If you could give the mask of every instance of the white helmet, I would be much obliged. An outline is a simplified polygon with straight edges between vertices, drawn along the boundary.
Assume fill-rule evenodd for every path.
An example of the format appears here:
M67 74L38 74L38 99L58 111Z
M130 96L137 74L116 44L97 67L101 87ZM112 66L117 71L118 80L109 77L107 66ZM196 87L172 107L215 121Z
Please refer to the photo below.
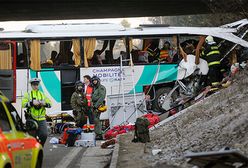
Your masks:
M31 85L33 83L38 83L39 84L41 80L38 78L32 78L30 81Z
M213 42L214 42L214 41L213 37L209 35L209 36L206 37L205 41L206 43Z

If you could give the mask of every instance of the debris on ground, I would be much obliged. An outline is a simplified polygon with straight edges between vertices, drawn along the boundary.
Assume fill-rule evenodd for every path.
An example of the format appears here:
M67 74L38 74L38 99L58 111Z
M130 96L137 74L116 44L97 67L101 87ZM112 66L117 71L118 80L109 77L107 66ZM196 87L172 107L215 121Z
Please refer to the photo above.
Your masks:
M113 146L116 142L116 139L114 138L109 140L108 140L102 143L101 148L104 148L102 149L113 147Z
M59 143L59 139L55 137L54 137L50 139L49 143L54 144L58 144Z
M240 168L246 166L248 166L248 158L237 150L235 149L230 149L227 147L224 148L219 151L201 152L189 153L184 156L189 159L188 162L189 163L196 166L201 167L210 167L214 168L223 167L231 167Z
M228 145L230 148L237 149L246 155L248 150L248 114L247 110L248 104L248 71L244 71L237 75L231 86L218 92L202 101L185 110L183 114L170 121L163 126L160 127L151 132L151 150L155 147L163 150L161 154L153 156L152 153L143 158L153 165L157 163L166 163L182 167L192 167L187 164L185 158L183 157L186 152L201 152L219 150Z
M160 153L161 152L163 151L160 149L153 149L152 152L153 155L156 155Z
M187 159L183 156L190 152L203 152L218 151L224 147L228 146L232 149L235 149L247 156L248 154L248 114L247 110L248 104L248 71L246 69L238 74L237 73L230 87L221 90L180 112L176 117L172 116L170 120L163 125L161 125L150 132L151 143L144 144L142 143L130 143L133 137L132 133L125 134L120 136L119 141L120 146L119 150L118 167L184 167L186 168L194 166L187 163ZM154 155L154 149L160 149L160 151Z

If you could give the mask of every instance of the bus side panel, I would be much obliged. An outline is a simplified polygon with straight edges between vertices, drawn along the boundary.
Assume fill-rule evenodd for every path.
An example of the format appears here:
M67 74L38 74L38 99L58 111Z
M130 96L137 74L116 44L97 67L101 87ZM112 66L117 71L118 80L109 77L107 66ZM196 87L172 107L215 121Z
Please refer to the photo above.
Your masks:
M123 80L124 88L123 90L121 85L120 78L121 80L120 70L120 66L106 67L99 67L81 68L80 71L80 80L84 81L83 80L83 76L86 75L90 75L91 77L94 75L98 76L101 80L101 82L106 88L107 92L107 96L109 95L122 94L123 92L131 94L134 92L134 88L135 87L135 89L136 93L140 93L143 92L143 86L146 85L151 85L154 80L155 84L170 82L175 81L177 78L178 69L176 64L161 64L160 66L156 65L144 65L134 66L134 76L133 74L134 81L134 87L132 81L132 68L129 66L124 66L123 69L124 73ZM108 113L104 113L101 115L101 119L107 119L108 117Z
M171 82L177 80L178 74L178 65L176 64L162 64L159 69L159 73L157 78L156 80L156 84L162 83L166 83Z
M177 80L178 69L176 64L161 64L160 67L157 65L146 65L134 66L134 82L136 94L137 93L143 92L143 86L146 85L151 85L153 81L157 84L161 83L165 83ZM118 66L114 66L112 67L99 67L85 68L81 68L81 70L80 74L82 74L80 80L83 80L83 76L85 75L89 75L91 76L95 75L99 77L101 79L101 83L105 86L106 86L107 91L107 95L120 94L122 94L122 90L120 80L121 75L120 74L120 67ZM123 76L124 90L125 93L133 93L133 87L131 74L132 74L130 66L124 66L123 69L125 75Z
M80 80L83 81L83 76L86 75L90 75L91 77L94 75L98 76L101 80L101 82L106 88L107 96L109 95L118 94L122 94L121 84L120 81L121 77L120 72L120 66L111 66L107 67L99 67L81 68L80 71ZM130 66L126 66L123 68L125 75L127 76L123 77L124 89L125 93L129 93L133 88L132 83L131 70ZM142 73L143 69L144 66L138 66L138 68L135 68L134 75L134 84L136 85ZM107 119L110 117L109 116L108 112L106 112L101 114L101 119Z
M81 68L80 71L80 75L81 73L80 80L84 81L83 80L83 76L86 75L90 75L91 77L94 75L98 76L101 80L101 83L105 86L107 91L107 95L120 94L122 94L120 79L121 79L120 70L120 66L113 66L109 67L99 67ZM129 93L133 88L132 83L131 70L130 66L127 66L123 67L123 70L126 75L123 77L124 89L125 93ZM134 84L136 85L143 71L144 66L137 66L139 67L135 67L134 74Z
M142 69L142 73L140 73L139 78L140 79L136 82L135 89L136 93L143 92L143 86L147 85L163 83L167 83L173 81L174 81L177 79L178 69L176 64L161 64L160 66L156 65L145 65ZM135 68L135 71L139 71L139 67L137 65ZM133 88L129 93L133 93L134 92ZM136 73L135 74L136 76Z
M50 99L52 103L52 107L46 110L48 115L61 112L61 86L60 71L48 70L49 71L44 71L38 72L38 76L41 80L40 86L40 90Z

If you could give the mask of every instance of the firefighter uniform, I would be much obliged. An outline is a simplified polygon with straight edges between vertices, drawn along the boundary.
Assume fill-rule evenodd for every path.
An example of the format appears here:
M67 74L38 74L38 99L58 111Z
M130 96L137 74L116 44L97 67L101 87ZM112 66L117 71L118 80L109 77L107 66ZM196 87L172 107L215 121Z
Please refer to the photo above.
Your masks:
M172 61L171 56L170 58L169 50L165 49L161 49L160 51L160 55L159 60L161 61L165 61L169 63L173 62Z
M221 60L220 52L217 45L210 36L210 40L206 40L206 45L205 43L204 49L201 54L204 60L205 59L207 61L209 68L208 77L209 81L212 86L215 86L219 85L222 79L221 70L221 64L220 60ZM205 38L208 39L208 38L209 37Z

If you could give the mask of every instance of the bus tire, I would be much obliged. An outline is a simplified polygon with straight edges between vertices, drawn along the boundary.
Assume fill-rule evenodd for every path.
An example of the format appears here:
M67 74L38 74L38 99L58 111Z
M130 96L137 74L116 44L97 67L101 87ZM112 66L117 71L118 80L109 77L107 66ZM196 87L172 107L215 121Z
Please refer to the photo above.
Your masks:
M161 112L164 112L170 108L170 105L168 105L168 109L163 109L162 106L162 102L163 104L165 97L166 99L166 95L173 89L169 87L163 87L161 88L157 90L156 89L155 98L153 102L153 110ZM173 103L171 102L175 101L178 96L178 95L177 91L174 91L174 93L172 93L170 100L168 103Z

